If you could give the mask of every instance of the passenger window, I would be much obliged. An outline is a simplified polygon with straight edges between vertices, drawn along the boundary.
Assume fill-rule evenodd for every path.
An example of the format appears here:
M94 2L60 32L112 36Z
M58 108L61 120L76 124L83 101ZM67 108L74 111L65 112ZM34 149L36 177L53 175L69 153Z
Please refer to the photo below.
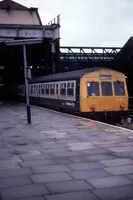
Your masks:
M68 88L67 91L67 95L70 96L74 96L74 89L72 88Z
M65 86L67 86L65 84L61 84L60 87L60 94L63 96L67 95L66 94L66 90Z
M39 85L39 95L41 90L41 85Z
M42 85L41 88L41 94L44 95L44 85Z
M33 94L33 85L31 85L31 94Z
M54 84L51 84L50 94L54 95Z
M60 94L63 96L67 95L66 94L66 89L62 88L61 90L60 88Z
M67 88L70 88L70 83L67 83Z
M88 82L87 84L88 92L88 96L99 96L100 92L99 94L99 83L97 82Z
M114 87L115 95L118 96L124 96L125 95L124 82L123 82L118 81L114 82Z
M112 88L112 82L101 82L102 95L105 96L112 96L113 95Z
M47 83L46 88L46 94L49 94L49 85Z
M67 83L67 95L70 96L74 96L74 83Z
M58 84L56 84L56 93L58 96Z

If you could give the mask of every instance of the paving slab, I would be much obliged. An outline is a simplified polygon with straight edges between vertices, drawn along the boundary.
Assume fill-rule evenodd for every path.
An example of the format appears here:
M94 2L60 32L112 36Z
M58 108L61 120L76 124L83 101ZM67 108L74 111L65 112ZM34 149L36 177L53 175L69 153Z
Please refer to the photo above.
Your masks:
M17 176L21 176L32 175L33 174L33 170L30 168L18 168L16 169L8 169L0 170L0 178L3 178Z
M99 161L109 167L118 166L124 165L128 165L133 164L133 160L126 158L121 159L123 158L118 158L120 159L115 159L109 160Z
M127 165L123 166L111 167L105 168L105 170L114 175L118 175L131 174L133 173L133 165Z
M61 172L67 172L71 170L66 166L64 165L48 165L46 166L42 166L34 167L32 168L34 172L39 174L42 173L46 173Z
M78 163L70 164L67 166L71 169L76 171L77 170L89 170L99 168L103 168L106 166L104 164L97 162L91 162L85 163L87 162L83 163Z
M15 187L6 189L2 189L1 191L1 195L3 200L11 200L15 199L17 200L21 198L30 197L45 195L47 195L49 193L47 189L42 185L38 185L34 184L34 185L23 186L19 187Z
M49 160L53 157L50 155L25 155L27 154L21 156L21 158L25 161L32 161L30 160L35 161L33 160L37 161L42 160L40 161L45 160Z
M66 181L68 182L53 183L46 184L46 186L51 193L54 194L58 194L62 193L73 192L78 191L76 192L82 191L86 191L92 188L93 187L89 185L89 182L88 184L84 181Z
M32 198L28 198L18 199L19 200L47 200L43 197L30 197Z
M119 187L111 188L97 189L93 190L93 193L103 200L126 200L132 197L133 197L133 186L131 185L127 186L123 186Z
M123 147L109 148L109 150L110 150L114 152L120 153L118 152L124 152L133 151L133 147L129 147L131 146L127 147Z
M36 175L32 175L31 178L32 179L34 183L46 183L53 182L68 181L73 179L66 173L62 172L59 173L52 173L42 174Z
M94 187L97 188L109 188L119 186L132 185L133 183L133 182L126 178L122 176L109 176L111 177L96 178L92 179L89 179L86 181Z
M48 160L44 159L46 160L43 159L41 160L33 160L21 162L20 165L23 167L30 167L39 166L53 164L55 163L51 160Z
M54 112L47 109L31 107L32 121L32 125L27 125L26 117L25 106L19 104L15 105L8 104L5 106L1 106L0 111L0 192L3 200L57 200L55 199L62 200L72 199L83 200L102 200L106 199L115 200L121 199L131 200L133 197L132 186L133 188L133 147L132 143L133 137L133 132L119 128L110 126L86 119Z
M32 184L32 182L28 176L23 176L19 177L12 177L4 178L0 178L0 188L3 188L14 187L12 186L16 187L14 186L28 185Z
M93 161L100 161L105 160L116 159L117 157L113 155L101 154L97 154L99 155L93 155L87 156L88 160Z
M55 195L46 196L46 200L75 200L73 199L78 200L98 200L98 198L94 195L88 191L84 192L79 192L67 193Z
M110 173L103 169L91 169L93 170L88 170L74 171L69 172L69 173L74 179L79 180L85 180L89 178L98 178L102 177L111 176L111 173Z
M94 149L92 150L85 150L84 152L86 155L90 154L88 155L92 155L95 154L93 155L97 154L95 155L100 154L105 154L103 155L107 154L111 154L112 152L110 150L106 149Z
M125 176L131 180L133 180L133 174L132 174Z

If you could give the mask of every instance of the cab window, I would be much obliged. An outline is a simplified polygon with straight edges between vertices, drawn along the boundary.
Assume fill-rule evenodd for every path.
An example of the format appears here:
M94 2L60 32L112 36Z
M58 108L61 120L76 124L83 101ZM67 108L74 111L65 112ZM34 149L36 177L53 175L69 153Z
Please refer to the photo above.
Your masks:
M113 95L112 88L112 82L101 82L101 84L102 96L112 96Z
M114 87L115 95L118 96L124 96L125 95L124 82L123 82L118 81L114 82Z
M99 83L97 82L88 82L87 84L88 92L88 96L99 96Z

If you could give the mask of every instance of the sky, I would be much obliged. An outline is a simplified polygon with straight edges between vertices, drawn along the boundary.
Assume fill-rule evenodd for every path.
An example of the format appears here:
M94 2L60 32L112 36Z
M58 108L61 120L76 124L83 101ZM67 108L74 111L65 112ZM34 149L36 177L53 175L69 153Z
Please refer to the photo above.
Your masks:
M61 46L88 46L97 47L95 46L102 47L122 47L133 34L133 0L15 0L19 3L29 7L38 7L42 22L44 25L46 24L59 14L61 19L61 25L60 34L61 40L60 42Z

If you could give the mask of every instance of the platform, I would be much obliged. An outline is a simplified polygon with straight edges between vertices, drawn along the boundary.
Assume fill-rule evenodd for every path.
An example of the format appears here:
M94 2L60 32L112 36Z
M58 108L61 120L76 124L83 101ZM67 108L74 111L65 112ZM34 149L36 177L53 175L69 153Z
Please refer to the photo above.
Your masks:
M111 126L66 114L62 114L57 112L42 108L32 107L32 125L26 125L26 110L24 105L11 105L8 104L0 106L0 196L2 200L86 200L133 200L133 132L123 129Z

